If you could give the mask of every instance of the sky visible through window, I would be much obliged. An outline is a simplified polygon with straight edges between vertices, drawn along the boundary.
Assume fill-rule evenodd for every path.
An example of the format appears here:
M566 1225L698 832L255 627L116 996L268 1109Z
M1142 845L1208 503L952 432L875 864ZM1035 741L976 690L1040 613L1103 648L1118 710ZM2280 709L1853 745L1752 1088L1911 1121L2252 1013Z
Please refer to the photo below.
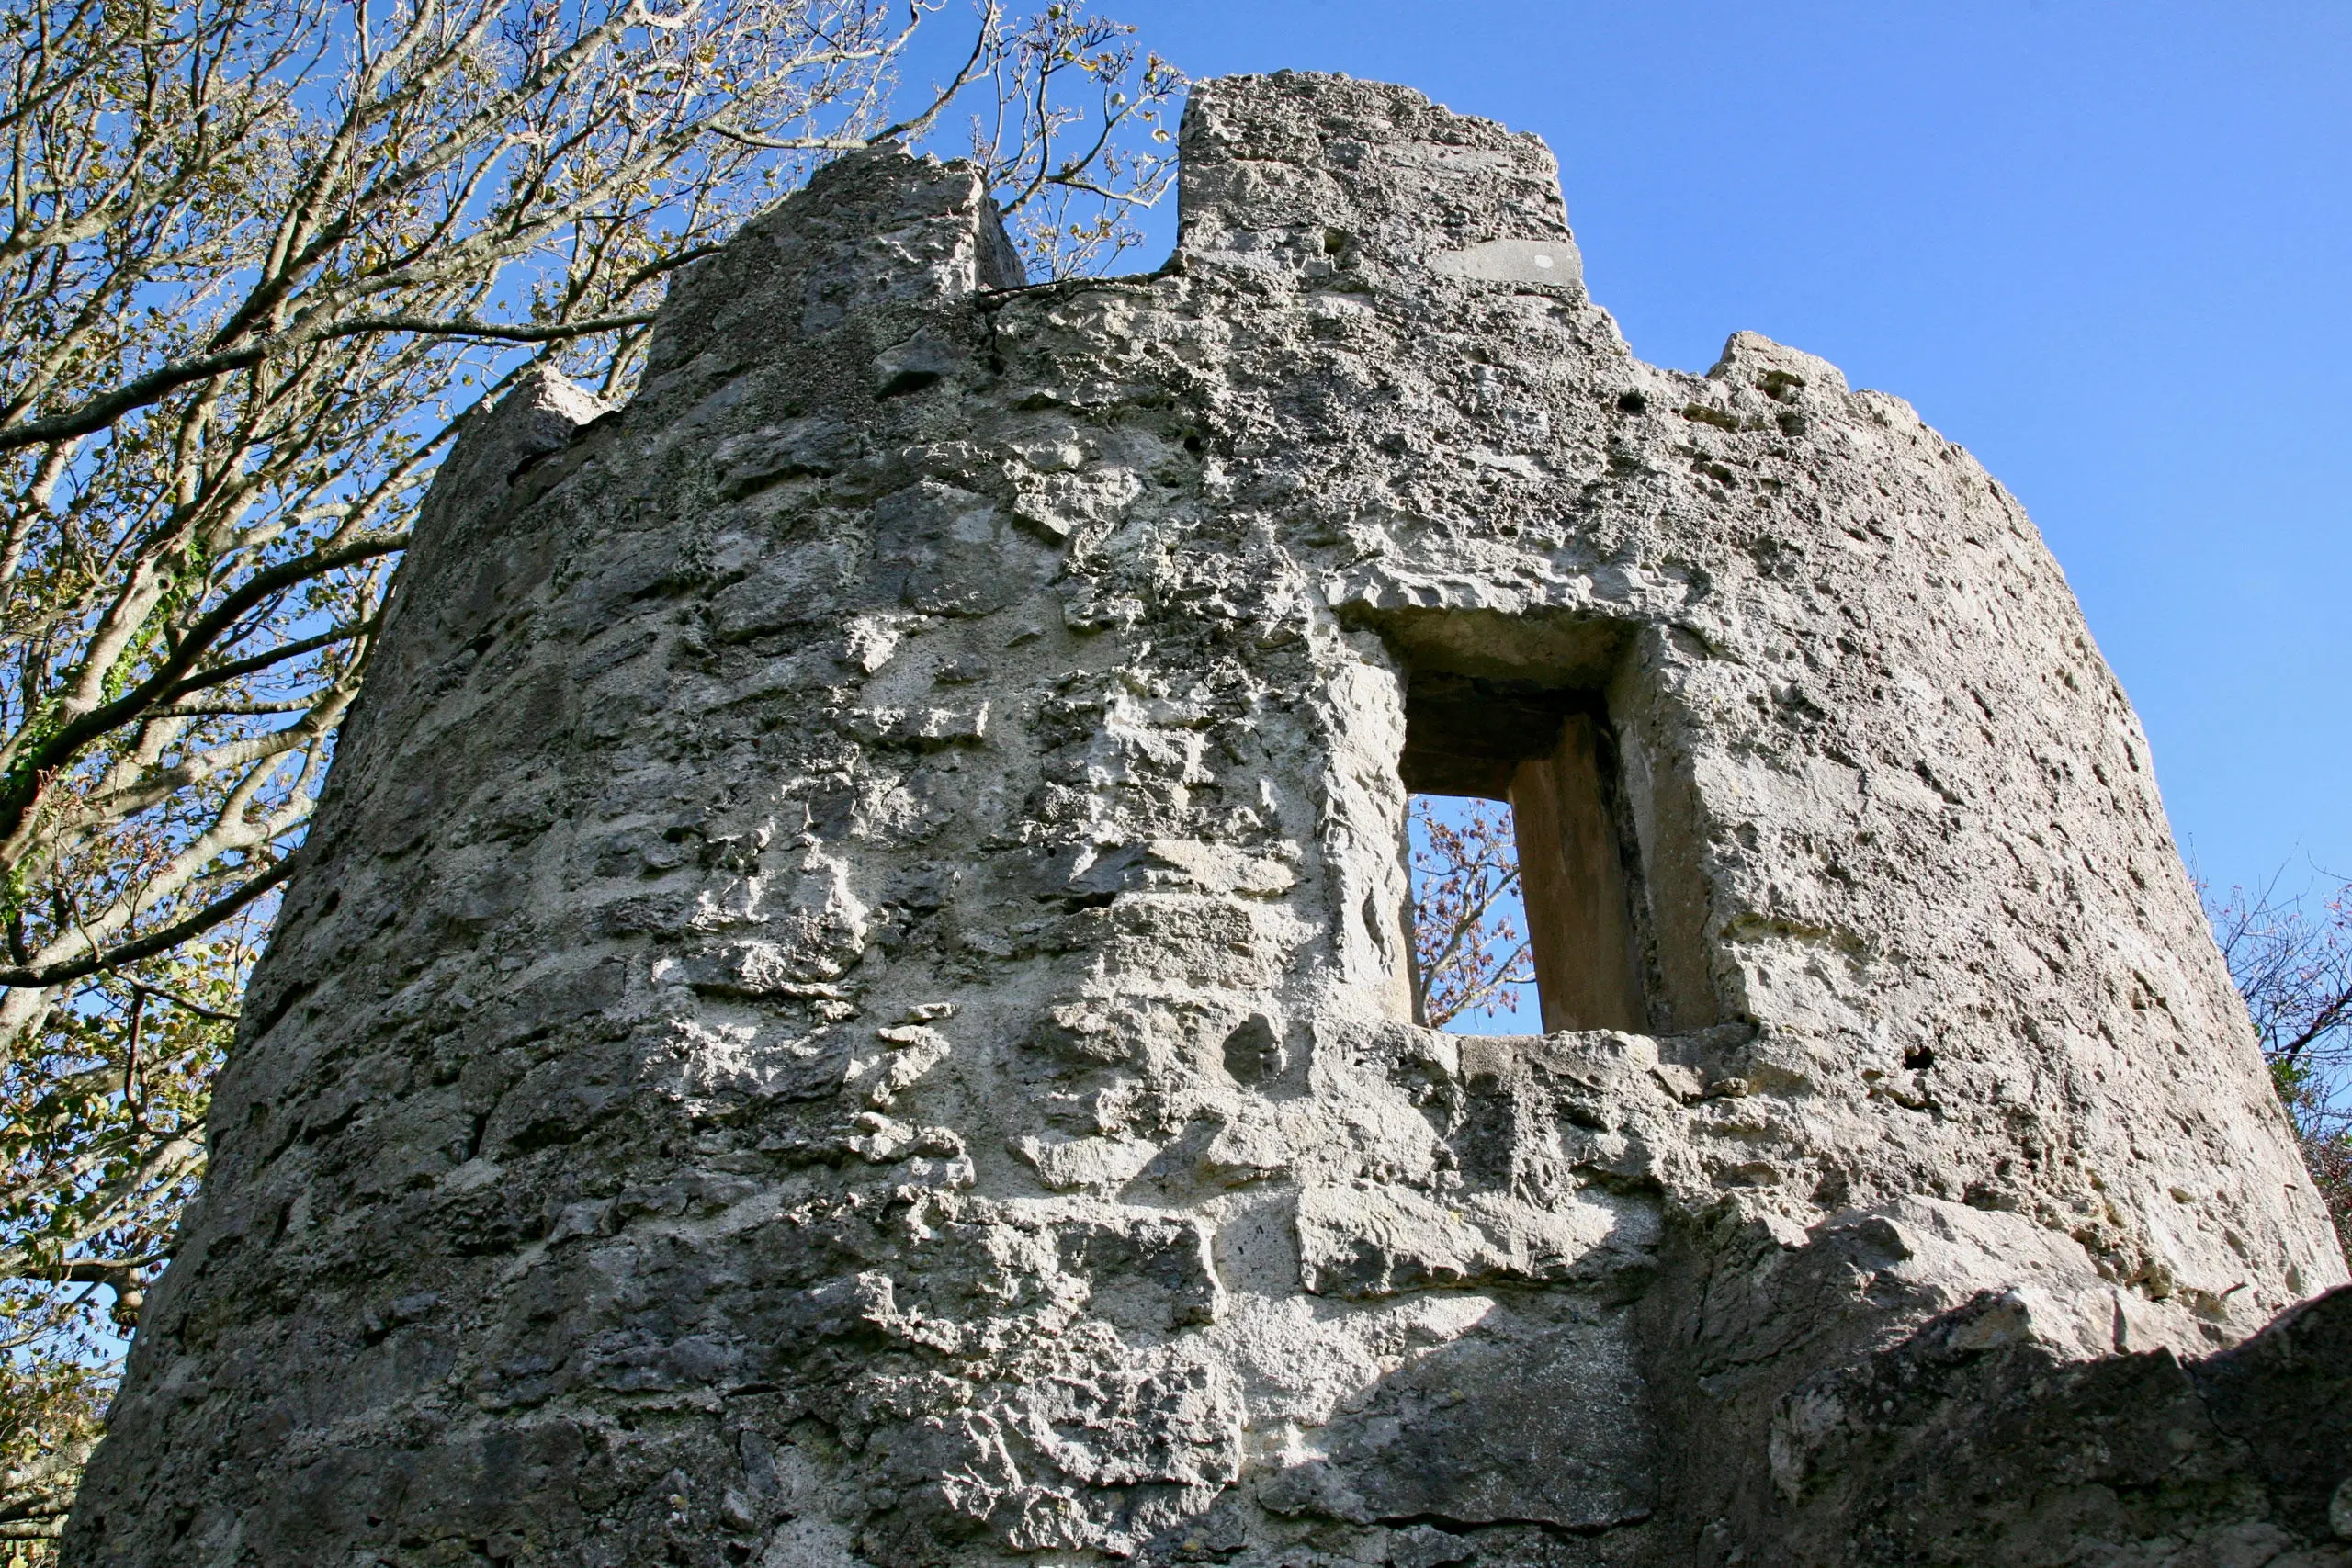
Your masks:
M1484 868L1494 893L1489 900L1472 893L1490 958L1503 959L1528 937L1528 922L1517 878L1517 859L1510 807L1505 803L1453 796L1414 795L1408 824L1418 953L1443 951L1449 932L1435 928L1440 910L1458 908L1435 884L1451 876L1458 893ZM1543 1029L1537 988L1530 982L1499 987L1485 1006L1472 1006L1438 1026L1453 1032L1488 1034L1542 1033ZM1483 868L1467 867L1464 846L1486 852ZM1517 972L1529 973L1522 957Z

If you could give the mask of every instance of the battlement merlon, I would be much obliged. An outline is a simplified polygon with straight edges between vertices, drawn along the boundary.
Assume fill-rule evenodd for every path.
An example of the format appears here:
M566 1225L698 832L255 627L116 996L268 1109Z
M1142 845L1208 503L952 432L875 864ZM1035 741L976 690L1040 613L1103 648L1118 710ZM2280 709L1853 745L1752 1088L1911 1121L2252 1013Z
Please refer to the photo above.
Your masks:
M913 156L896 144L883 143L827 164L803 187L750 222L718 253L691 266L675 283L657 319L645 373L649 382L705 357L707 370L721 374L831 331L855 312L959 299L983 290L1017 287L1027 280L992 199L971 164Z
M1464 276L1570 288L1581 286L1581 270L1553 156L1539 138L1444 109L1410 89L1322 74L1285 73L1272 76L1222 78L1196 86L1181 128L1180 249L1188 255L1232 265L1278 265L1328 277L1337 271L1434 268Z

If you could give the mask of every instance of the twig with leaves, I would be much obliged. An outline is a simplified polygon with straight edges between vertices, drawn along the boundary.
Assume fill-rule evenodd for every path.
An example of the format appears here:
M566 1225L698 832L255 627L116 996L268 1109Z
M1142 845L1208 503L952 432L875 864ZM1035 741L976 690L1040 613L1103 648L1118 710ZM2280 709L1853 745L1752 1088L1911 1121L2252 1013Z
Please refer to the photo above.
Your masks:
M1055 278L1103 268L1141 240L1133 217L1171 190L1177 171L1172 139L1163 117L1183 79L1156 53L1139 52L1131 26L1087 14L1080 5L1060 3L1008 29L991 5L985 48L974 60L985 63L994 104L970 119L971 157L986 172L1011 233L1035 275Z

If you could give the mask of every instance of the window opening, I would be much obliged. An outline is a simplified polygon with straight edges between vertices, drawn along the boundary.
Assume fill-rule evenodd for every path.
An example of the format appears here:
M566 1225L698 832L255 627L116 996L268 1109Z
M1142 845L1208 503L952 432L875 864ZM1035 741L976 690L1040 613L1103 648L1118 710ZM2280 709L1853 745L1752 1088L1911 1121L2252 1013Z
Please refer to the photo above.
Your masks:
M1474 1027L1502 1013L1519 1021L1520 1008L1490 1006L1532 981L1543 1031L1646 1028L1647 1021L1618 809L1615 743L1594 696L1457 676L1419 674L1408 683L1402 781L1413 796L1414 985L1418 1015L1435 1026ZM1469 962L1460 962L1466 945L1480 944ZM1518 909L1504 901L1515 890Z

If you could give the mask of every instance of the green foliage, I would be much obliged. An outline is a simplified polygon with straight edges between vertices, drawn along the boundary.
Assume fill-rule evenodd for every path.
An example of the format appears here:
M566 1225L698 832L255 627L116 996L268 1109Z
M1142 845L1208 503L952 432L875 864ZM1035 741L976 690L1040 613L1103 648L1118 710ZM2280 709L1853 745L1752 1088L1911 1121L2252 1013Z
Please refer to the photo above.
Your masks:
M0 1255L20 1278L58 1280L74 1266L101 1262L119 1271L105 1281L133 1291L165 1255L177 1213L202 1174L202 1122L214 1077L231 1042L236 997L253 952L249 937L261 917L251 915L200 942L94 978L51 1016L34 1046L0 1068Z
M212 1083L232 1037L235 1003L267 911L254 910L197 944L95 977L52 1014L30 1048L0 1066L0 1258L8 1279L0 1287L0 1563L46 1564L119 1372L124 1336L135 1325L144 1290L163 1264L179 1213L203 1174L202 1126Z
M62 1529L81 1467L100 1434L104 1412L116 1382L112 1371L59 1352L53 1346L44 1354L0 1360L0 1568L45 1568L55 1561L54 1537ZM0 1311L14 1324L40 1314L25 1311L0 1292Z

